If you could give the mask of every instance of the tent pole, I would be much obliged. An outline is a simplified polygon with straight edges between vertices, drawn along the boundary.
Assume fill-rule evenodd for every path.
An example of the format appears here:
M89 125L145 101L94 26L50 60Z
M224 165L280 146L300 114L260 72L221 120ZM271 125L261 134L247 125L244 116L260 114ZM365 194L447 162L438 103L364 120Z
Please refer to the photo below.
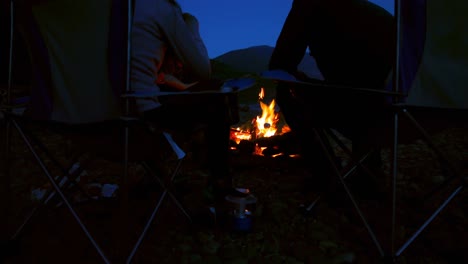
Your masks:
M13 45L14 39L13 41L14 33L14 1L12 0L10 2L10 25L9 54L8 83L7 90L8 88L7 94L6 101L9 106L11 102L12 79L14 77L12 76L13 66Z
M124 131L123 168L123 176L121 180L121 189L120 206L122 235L121 240L122 242L118 245L124 250L126 243L129 239L130 234L129 229L129 192L128 188L129 170L129 146L130 128L129 128L131 120L130 115L130 98L125 96L124 101ZM133 13L132 8L132 0L124 0L127 8L127 18L126 47L127 45L126 54L125 89L124 94L131 93L130 80L131 45L131 33L132 17Z
M11 207L10 205L11 197L11 132L12 130L9 116L3 116L5 123L5 140L3 161L0 161L3 167L1 174L3 174L1 181L2 188L0 189L1 193L0 198L0 211L5 216L2 217L0 231L0 243L5 247L9 239L9 231ZM4 111L10 111L9 107L11 104L11 97L13 81L13 67L14 21L14 1L10 0L9 12L10 12L9 52L8 71L8 79L6 95L4 103L7 107Z
M401 31L401 5L400 0L394 0L395 5L394 9L395 23L395 52L393 78L393 91L396 93L400 93L400 80L399 82L400 76L400 53ZM394 97L394 103L401 103L397 101L399 97Z
M131 50L131 32L133 16L132 4L132 0L127 0L127 50L126 71L126 92L130 92L130 70Z
M396 224L396 200L398 165L398 142L399 120L399 109L395 109L394 118L393 142L392 157L392 202L391 225L391 257L394 258L395 256ZM401 31L401 0L394 0L395 32L395 55L393 75L393 90L396 94L400 92L400 53ZM400 97L393 96L393 103L396 104L402 103Z

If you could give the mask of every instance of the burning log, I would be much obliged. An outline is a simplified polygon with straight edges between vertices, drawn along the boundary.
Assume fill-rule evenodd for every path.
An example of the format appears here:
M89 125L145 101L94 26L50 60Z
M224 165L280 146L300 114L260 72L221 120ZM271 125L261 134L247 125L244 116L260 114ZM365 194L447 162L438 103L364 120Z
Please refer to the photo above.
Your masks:
M272 137L265 137L249 140L240 140L239 144L235 144L235 150L240 154L254 154L266 156L289 155L294 155L299 153L300 147L294 136L289 132L284 134L271 136Z
M286 155L295 154L299 153L300 149L300 146L296 139L291 132L289 132L279 135L275 135L270 137L264 138L259 138L254 140L254 144L260 148L264 148L262 154L266 156L273 156L278 154L282 154Z
M289 127L286 125L278 126L278 122L280 117L279 112L275 112L275 102L274 98L269 104L263 103L264 95L264 90L262 87L259 96L259 103L262 110L261 115L254 118L250 124L245 124L241 127L231 128L230 138L231 140L231 149L242 154L252 154L270 156L293 153L298 153L297 148L294 143L294 137L291 136Z
M287 133L279 135L274 135L270 137L263 137L253 140L254 144L256 144L260 147L282 147L285 145L290 144L293 139L291 133Z

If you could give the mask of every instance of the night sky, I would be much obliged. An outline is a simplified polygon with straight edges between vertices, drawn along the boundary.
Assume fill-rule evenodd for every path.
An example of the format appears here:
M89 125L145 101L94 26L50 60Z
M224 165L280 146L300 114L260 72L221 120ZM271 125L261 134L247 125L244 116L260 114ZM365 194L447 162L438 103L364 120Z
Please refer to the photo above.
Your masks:
M221 0L177 0L184 11L191 13L199 19L201 35L204 40L211 58L213 58L232 50L246 48L251 46L264 45L274 46L283 24L292 4L292 0L237 0L233 1ZM394 0L370 0L383 7L393 14L394 8Z

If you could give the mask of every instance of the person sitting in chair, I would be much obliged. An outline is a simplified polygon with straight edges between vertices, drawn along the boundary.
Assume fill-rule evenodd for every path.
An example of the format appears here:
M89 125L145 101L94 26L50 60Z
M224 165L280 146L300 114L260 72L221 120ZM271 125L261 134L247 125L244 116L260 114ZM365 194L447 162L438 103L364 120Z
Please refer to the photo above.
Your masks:
M294 0L292 7L285 21L269 63L269 70L284 70L302 81L372 89L384 89L392 68L395 42L394 37L394 17L384 9L366 0ZM366 131L366 123L353 120L366 112L360 108L364 105L372 110L372 105L381 105L383 97L372 99L335 90L326 91L327 98L321 98L315 89L296 89L284 83L277 85L277 102L293 132L299 135L304 149L303 157L315 172L314 179L308 178L312 183L307 184L307 188L319 191L326 189L330 182L329 176L331 171L313 136L313 127L329 127L327 122L337 118L339 130L353 141L353 151L360 152L367 148L363 143L369 136ZM308 49L315 60L324 80L313 79L298 70L298 66Z
M170 46L166 51L163 62L158 73L156 83L160 88L170 91L184 91L191 87L199 82L194 80L193 76L187 76L187 72L184 72L184 65L178 58ZM188 13L183 13L183 17L186 24L190 30L192 34L198 38L200 38L199 27L199 23L197 19L192 15Z
M206 47L198 31L198 20L192 15L183 12L177 2L173 0L136 0L135 4L132 31L131 84L133 90L139 92L157 92L163 89L184 90L197 82L210 83L211 71L211 66ZM205 136L208 147L207 153L210 170L209 186L214 189L215 197L224 198L223 194L231 189L232 182L229 169L229 141L230 125L237 122L229 113L224 95L208 95L187 95L161 96L148 99L138 99L136 103L137 109L146 119L153 122L159 127L173 129L191 133L197 127L203 125L206 129ZM177 74L182 66L184 78Z

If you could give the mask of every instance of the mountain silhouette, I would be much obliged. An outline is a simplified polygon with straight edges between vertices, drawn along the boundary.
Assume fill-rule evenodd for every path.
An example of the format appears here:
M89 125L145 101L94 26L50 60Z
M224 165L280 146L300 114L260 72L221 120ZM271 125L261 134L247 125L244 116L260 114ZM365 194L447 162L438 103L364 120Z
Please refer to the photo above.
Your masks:
M268 70L268 64L274 48L266 45L256 46L230 51L215 58L212 60L228 66L234 70L241 72L258 73ZM315 78L322 79L321 73L316 64L314 58L306 54L298 67L298 68L310 77Z

